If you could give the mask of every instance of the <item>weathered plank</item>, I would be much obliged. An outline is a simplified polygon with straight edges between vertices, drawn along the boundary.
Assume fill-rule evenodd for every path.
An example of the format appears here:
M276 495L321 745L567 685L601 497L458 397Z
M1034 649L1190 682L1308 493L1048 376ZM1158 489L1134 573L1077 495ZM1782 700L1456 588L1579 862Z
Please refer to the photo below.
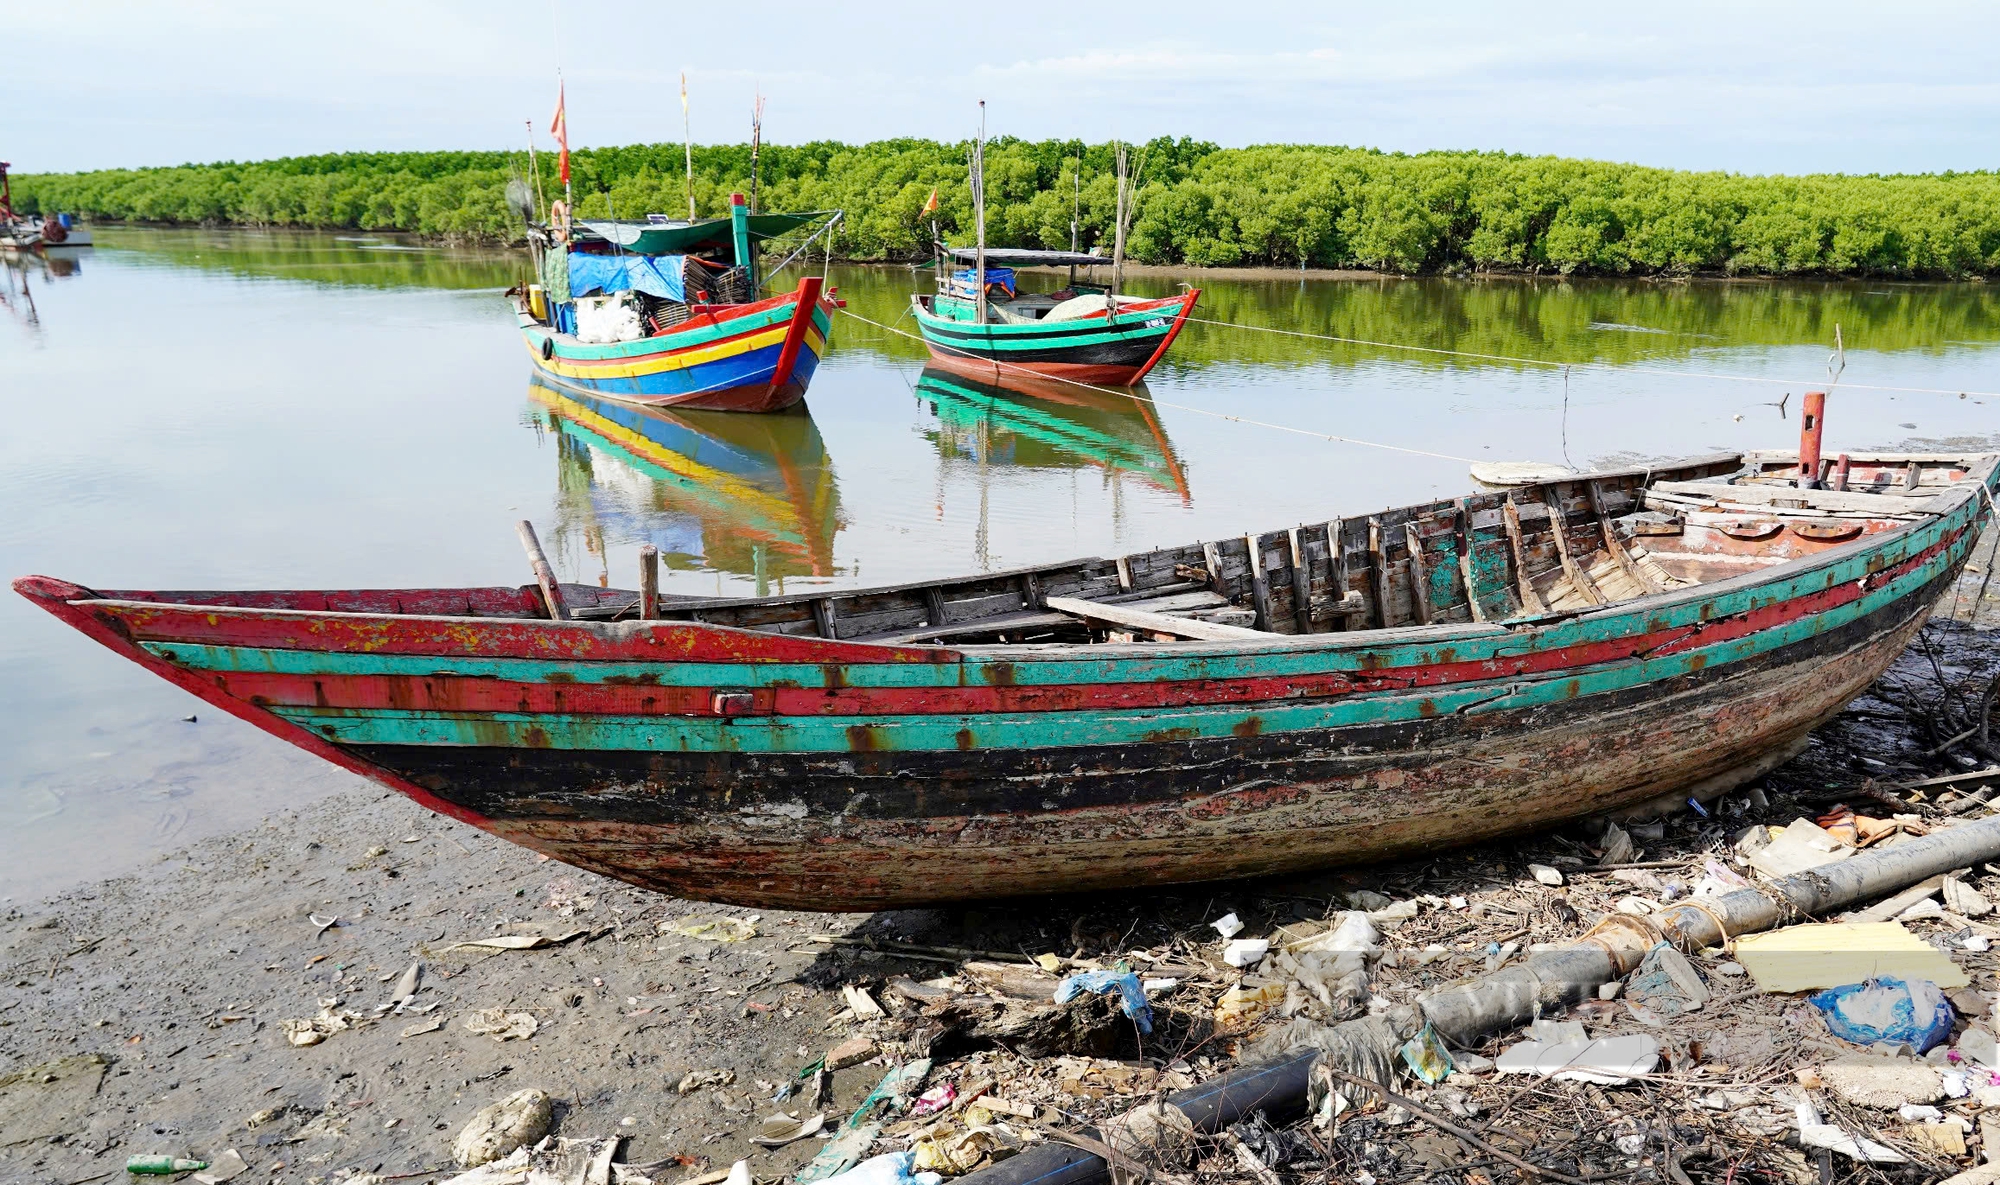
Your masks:
M1111 605L1068 598L1049 598L1049 609L1087 621L1196 640L1228 641L1247 639L1268 639L1268 633L1144 611L1121 605Z
M1422 542L1414 524L1405 524L1404 529L1409 556L1409 570L1411 585L1411 607L1418 625L1429 625L1432 620L1432 610L1429 586L1429 577L1423 554Z
M1529 574L1523 540L1523 533L1519 516L1511 495L1501 509L1513 561L1514 577L1523 607L1538 613L1547 611L1547 606L1535 588Z
M1290 554L1290 569L1293 597L1293 612L1299 634L1312 633L1311 604L1311 576L1306 557L1306 547L1301 541L1301 528L1295 527L1286 531Z
M1775 507L1796 506L1816 509L1869 512L1886 515L1902 515L1921 513L1922 500L1910 496L1822 490L1803 490L1790 487L1754 485L1725 485L1704 482L1660 481L1650 488L1663 492L1704 499L1712 502Z
M1367 521L1367 550L1371 566L1370 578L1375 601L1374 624L1377 628L1386 628L1391 624L1389 582L1383 536L1383 526L1379 517L1371 516Z
M1630 556L1617 536L1616 530L1596 482L1589 482L1586 486L1598 523L1606 551L1617 565L1647 594L1656 594L1663 591L1663 587L1642 570Z
M1564 572L1573 590L1591 605L1603 605L1607 601L1577 562L1572 552L1567 516L1561 506L1559 496L1546 487L1543 492L1551 520L1551 534Z

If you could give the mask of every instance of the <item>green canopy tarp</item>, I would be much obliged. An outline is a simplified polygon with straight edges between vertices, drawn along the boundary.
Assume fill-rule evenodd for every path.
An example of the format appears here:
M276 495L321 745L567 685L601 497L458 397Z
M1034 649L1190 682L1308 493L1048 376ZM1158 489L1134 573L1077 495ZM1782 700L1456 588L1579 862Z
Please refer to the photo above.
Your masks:
M632 253L645 255L694 254L706 250L730 251L733 246L731 221L727 218L664 222L584 221L577 223L581 228ZM832 216L830 211L802 213L761 213L748 216L748 226L751 237L758 240L771 239Z

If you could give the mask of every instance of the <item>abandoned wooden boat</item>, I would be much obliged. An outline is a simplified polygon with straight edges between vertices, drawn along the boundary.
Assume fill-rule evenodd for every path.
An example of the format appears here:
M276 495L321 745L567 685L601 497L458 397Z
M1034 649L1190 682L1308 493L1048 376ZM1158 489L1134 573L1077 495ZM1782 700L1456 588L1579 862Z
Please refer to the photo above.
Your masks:
M1712 456L1416 505L1230 540L892 587L759 598L663 599L584 586L296 592L104 592L40 576L14 587L84 633L217 706L441 812L579 867L686 897L770 907L847 910L1280 873L1471 842L1668 796L1710 796L1782 762L1892 661L1966 562L2000 476L1996 455L1843 457L1828 489L1795 488L1796 453Z
M577 391L645 404L723 411L768 412L790 407L802 400L831 334L831 315L841 304L817 276L804 277L793 291L761 298L756 243L829 217L824 214L749 214L740 195L732 195L731 218L648 222L583 221L569 227L558 217L529 231L541 281L512 296L517 322L533 364L551 382Z
M1127 386L1137 384L1156 366L1183 328L1201 292L1195 288L1164 298L1143 298L1111 293L1107 287L1072 280L1064 289L1047 293L1020 293L1014 267L1045 266L1073 268L1111 262L1098 257L1058 251L987 250L982 271L976 249L956 248L945 250L935 293L912 296L914 319L935 363L988 381L1039 375L1098 385Z

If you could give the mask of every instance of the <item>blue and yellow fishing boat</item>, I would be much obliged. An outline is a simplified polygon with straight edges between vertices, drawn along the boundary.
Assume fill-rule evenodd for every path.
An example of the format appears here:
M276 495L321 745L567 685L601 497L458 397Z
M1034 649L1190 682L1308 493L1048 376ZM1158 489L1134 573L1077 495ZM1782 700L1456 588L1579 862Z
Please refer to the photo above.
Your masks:
M760 298L756 244L830 217L825 214L749 214L741 194L733 195L730 218L640 222L584 221L568 226L559 212L547 226L530 227L540 281L514 296L518 324L536 370L551 382L575 391L643 404L724 411L765 412L791 407L801 401L829 341L832 312L841 304L819 277L807 276L790 292Z

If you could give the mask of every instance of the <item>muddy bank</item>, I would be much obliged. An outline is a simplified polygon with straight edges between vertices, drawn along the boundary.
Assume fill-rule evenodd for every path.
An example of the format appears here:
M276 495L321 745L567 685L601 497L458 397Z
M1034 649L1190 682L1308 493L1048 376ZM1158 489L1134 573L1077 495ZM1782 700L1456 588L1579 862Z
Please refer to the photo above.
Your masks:
M766 913L673 900L576 872L369 789L276 815L249 833L202 841L135 874L7 909L0 926L0 1179L56 1184L116 1176L128 1154L242 1152L256 1181L329 1182L357 1172L447 1175L451 1140L477 1109L523 1088L549 1092L559 1135L629 1137L626 1161L671 1162L658 1179L678 1181L748 1156L759 1179L787 1177L823 1146L814 1138L769 1151L749 1143L764 1116L799 1108L799 1073L857 1034L873 1040L872 1058L832 1074L829 1128L853 1109L892 1066L929 1051L938 1060L932 1079L1028 1101L1027 1129L1077 1127L1229 1068L1243 1027L1218 1026L1216 1007L1239 979L1208 922L1235 911L1251 936L1322 921L1364 893L1420 904L1392 942L1450 955L1379 979L1372 990L1391 1002L1484 966L1508 943L1574 941L1621 894L1654 892L1637 876L1601 868L1603 833L1588 824L1408 863L1276 881L1195 886L1179 891L869 915ZM1944 747L2000 667L2000 635L1938 620L1875 688L1756 789L1636 832L1639 862L1702 861L1753 820L1782 824L1842 801L1865 813L1926 819L1986 809L1907 782L1985 765L1968 740ZM1152 1037L1112 1023L1098 1047L1067 1055L963 1035L950 1039L893 983L960 974L972 950L1011 960L1050 955L1061 968L1125 965L1182 982L1156 998ZM1613 1147L1636 1130L1623 1120L1581 1137L1583 1114L1646 1115L1675 1096L1549 1086L1508 1122L1546 1145L1563 1164L1665 1180L1667 1161ZM1436 1133L1391 1114L1333 1139L1295 1131L1273 1145L1285 1179L1365 1171L1386 1182L1470 1162ZM1762 1031L1760 1091L1784 1084L1786 1059L1820 1057L1831 1036L1794 998L1753 995L1701 1020L1728 1041ZM1722 1179L1731 1164L1786 1156L1778 1124L1762 1137L1690 1102L1672 1164L1692 1180ZM1993 559L1989 546L1939 613L1969 618ZM1470 1106L1520 1093L1511 1083L1462 1082ZM422 964L421 988L400 1011L385 1010L410 964ZM524 1035L504 1040L467 1028L490 1008ZM1961 958L1978 990L1999 987L1991 955ZM847 986L868 988L891 1015L857 1018ZM508 935L547 939L531 950L461 946ZM1564 869L1562 890L1537 886L1528 863ZM285 1023L319 1020L315 1044L293 1045ZM916 1128L888 1130L875 1151L903 1147ZM1592 1024L1631 1022L1600 1009Z

